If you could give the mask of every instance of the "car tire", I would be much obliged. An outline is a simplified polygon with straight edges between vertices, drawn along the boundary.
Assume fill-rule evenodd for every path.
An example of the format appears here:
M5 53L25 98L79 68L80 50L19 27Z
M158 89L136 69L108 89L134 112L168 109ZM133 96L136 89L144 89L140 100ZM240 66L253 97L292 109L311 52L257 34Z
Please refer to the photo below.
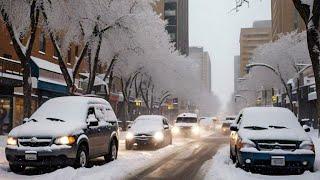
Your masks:
M112 140L109 147L109 152L108 154L104 156L106 162L110 162L116 160L118 155L118 147L115 140Z
M126 142L125 145L126 150L132 150L133 148L133 144L128 142Z
M9 164L9 166L12 172L16 173L20 173L24 171L26 167L22 165L19 165Z
M237 157L233 156L232 151L230 146L230 158L234 164L235 162L236 164L236 158Z
M242 167L241 166L238 155L236 148L235 150L235 164L236 168Z
M88 154L88 149L85 145L81 145L78 150L77 153L76 159L75 162L74 167L77 168L87 167L89 159Z

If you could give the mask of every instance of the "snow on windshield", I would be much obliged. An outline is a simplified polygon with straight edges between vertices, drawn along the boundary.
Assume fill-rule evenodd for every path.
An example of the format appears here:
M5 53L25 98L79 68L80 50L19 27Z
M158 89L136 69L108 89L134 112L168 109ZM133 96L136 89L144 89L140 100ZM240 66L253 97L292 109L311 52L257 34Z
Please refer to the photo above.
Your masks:
M241 127L248 127L253 126L265 128L285 128L292 129L301 128L300 123L299 125L298 120L292 112L286 109L282 108L274 108L268 107L270 108L248 108L243 111L243 115L241 125Z
M131 127L130 131L137 133L146 133L151 132L158 131L163 129L163 125L162 118L157 118L150 116L141 116L143 117L138 117L133 123Z
M61 122L77 121L81 121L85 122L87 111L87 104L82 101L77 101L76 99L66 98L65 99L61 98L55 98L57 99L52 99L43 104L30 118L30 119L34 119L37 121L52 120L57 121L62 120Z

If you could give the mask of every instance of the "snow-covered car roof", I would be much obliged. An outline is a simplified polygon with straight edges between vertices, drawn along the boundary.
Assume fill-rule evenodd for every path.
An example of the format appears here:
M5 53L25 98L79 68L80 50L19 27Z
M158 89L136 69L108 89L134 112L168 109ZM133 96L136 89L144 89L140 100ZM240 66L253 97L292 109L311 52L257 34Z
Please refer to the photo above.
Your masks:
M197 118L198 117L197 114L193 113L184 113L180 114L176 117L179 118L184 117L188 117Z
M129 131L135 134L144 133L154 133L154 132L163 130L163 121L161 121L165 118L164 116L156 115L143 115L138 117L137 117L132 124L130 129Z
M240 127L239 134L250 139L273 139L294 140L308 140L310 139L301 126L298 121L297 117L289 110L285 108L275 107L252 107L242 110L242 115ZM246 128L244 127L261 127L261 130Z

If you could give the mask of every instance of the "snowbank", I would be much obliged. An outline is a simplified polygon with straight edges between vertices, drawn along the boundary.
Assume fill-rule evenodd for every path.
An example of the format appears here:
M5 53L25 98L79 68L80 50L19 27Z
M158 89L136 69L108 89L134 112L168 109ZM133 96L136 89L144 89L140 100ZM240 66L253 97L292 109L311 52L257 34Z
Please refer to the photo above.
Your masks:
M312 130L309 134L315 143L316 151L315 173L307 172L301 175L287 176L270 176L257 174L253 174L245 171L239 168L236 168L235 166L229 158L229 145L224 147L220 149L216 155L201 168L199 174L205 174L204 176L206 180L250 180L298 180L304 179L313 180L320 180L320 140L317 136L317 130Z

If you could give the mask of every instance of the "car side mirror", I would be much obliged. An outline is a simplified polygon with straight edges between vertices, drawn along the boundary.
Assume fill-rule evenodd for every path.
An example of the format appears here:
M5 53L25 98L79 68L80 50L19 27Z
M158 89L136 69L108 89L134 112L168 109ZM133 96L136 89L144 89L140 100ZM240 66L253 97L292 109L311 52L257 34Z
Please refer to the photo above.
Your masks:
M231 125L230 128L231 131L233 131L237 132L239 129L237 125Z
M169 129L169 125L164 125L164 129Z
M92 114L88 116L87 121L87 125L90 127L94 126L98 126L98 124L99 124L97 119L96 118L93 114Z
M303 125L303 128L305 132L310 132L310 130L311 130L309 126L305 125Z

